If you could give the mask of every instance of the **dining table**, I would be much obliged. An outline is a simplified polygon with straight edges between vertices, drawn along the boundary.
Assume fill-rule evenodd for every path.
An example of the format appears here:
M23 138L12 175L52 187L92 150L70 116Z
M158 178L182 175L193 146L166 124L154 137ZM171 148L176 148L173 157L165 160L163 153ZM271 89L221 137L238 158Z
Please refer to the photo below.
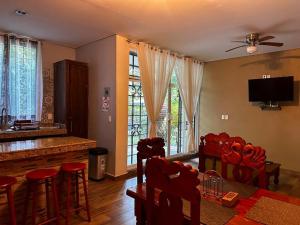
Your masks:
M239 199L233 207L228 207L222 206L221 199L208 197L204 194L203 177L203 173L199 173L200 184L198 188L201 193L200 216L201 224L212 225L220 225L224 224L231 225L259 225L263 224L274 225L300 225L300 198L295 197L245 184L234 181L226 180L223 181L223 193L234 192L239 193ZM146 218L145 212L141 213L142 208L146 201L146 183L143 183L127 189L126 194L135 200L135 207L140 207L135 209L137 225L145 224ZM183 198L183 212L185 219L189 220L189 205Z

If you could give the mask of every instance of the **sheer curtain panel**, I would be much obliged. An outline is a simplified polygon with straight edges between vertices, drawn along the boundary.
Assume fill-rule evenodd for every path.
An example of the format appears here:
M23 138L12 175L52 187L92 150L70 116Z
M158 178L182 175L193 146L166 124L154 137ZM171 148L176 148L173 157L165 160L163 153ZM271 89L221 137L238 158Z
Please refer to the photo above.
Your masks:
M156 136L157 124L162 106L165 98L172 73L175 65L176 57L170 54L170 51L162 50L149 45L145 43L139 43L138 48L138 56L140 72L141 79L142 89L144 96L147 113L150 121L149 136L152 137Z
M42 72L41 43L27 39L8 35L6 35L0 39L3 44L3 55L1 59L1 52L0 55L0 61L2 69L0 70L1 74L1 108L6 107L8 110L8 114L11 120L22 119L41 120L42 102L43 95Z
M176 68L175 70L178 82L179 90L180 94L183 104L187 117L188 123L188 139L186 149L187 152L193 152L196 150L195 139L193 120L197 109L197 105L200 97L200 92L202 83L203 71L203 63L199 62L196 60L189 58L183 58L178 60L177 61Z

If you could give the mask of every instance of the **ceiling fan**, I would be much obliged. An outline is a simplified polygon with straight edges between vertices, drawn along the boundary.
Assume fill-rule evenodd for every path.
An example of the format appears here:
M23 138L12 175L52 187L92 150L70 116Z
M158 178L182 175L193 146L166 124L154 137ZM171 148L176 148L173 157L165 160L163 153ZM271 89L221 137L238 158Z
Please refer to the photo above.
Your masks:
M227 52L243 47L247 47L246 49L249 54L256 52L257 48L257 45L265 45L270 46L279 47L283 46L283 43L275 42L265 42L272 39L276 37L272 36L258 37L261 36L257 33L251 33L247 35L245 41L234 41L232 42L244 43L243 45L224 51Z

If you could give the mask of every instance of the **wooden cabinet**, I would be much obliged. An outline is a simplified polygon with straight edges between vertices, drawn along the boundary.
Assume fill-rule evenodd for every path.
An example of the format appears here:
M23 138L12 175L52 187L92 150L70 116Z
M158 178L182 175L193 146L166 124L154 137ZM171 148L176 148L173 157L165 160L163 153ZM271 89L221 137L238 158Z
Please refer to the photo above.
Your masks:
M88 67L86 63L79 62L70 60L63 60L54 64L54 122L66 124L66 127L69 135L86 138L88 134Z

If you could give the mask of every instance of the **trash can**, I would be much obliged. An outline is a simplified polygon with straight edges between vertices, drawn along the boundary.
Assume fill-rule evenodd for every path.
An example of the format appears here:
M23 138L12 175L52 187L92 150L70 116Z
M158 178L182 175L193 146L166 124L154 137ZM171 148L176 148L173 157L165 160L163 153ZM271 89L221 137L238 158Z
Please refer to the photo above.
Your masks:
M100 180L104 178L106 169L106 164L108 151L106 148L96 147L98 148L89 149L89 164L88 169L89 169L88 173L89 175L89 179L94 180Z

